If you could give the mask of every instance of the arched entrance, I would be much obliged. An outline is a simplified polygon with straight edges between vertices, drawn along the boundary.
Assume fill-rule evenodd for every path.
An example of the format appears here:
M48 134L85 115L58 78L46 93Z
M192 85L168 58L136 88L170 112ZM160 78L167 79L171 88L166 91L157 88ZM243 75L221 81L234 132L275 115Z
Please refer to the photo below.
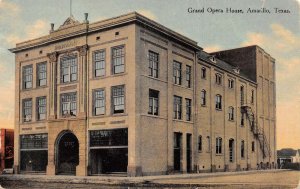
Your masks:
M77 137L72 133L70 131L66 131L61 134L57 139L56 146L56 172L57 174L70 175L75 175L76 173L76 167L79 163L79 145Z

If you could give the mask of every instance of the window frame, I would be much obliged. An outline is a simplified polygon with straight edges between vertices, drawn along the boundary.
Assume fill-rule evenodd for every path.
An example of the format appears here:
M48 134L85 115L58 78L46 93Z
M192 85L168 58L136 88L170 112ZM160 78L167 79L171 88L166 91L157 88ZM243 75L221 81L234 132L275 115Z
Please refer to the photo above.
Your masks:
M186 121L192 121L192 100L188 98L185 99L186 103Z
M33 115L32 112L32 104L33 106L32 98L25 98L27 99L23 99L22 102L22 119L24 123L27 122L25 123L29 122L32 122L33 117L31 116ZM30 102L30 106L27 106L26 108L25 104L26 102ZM30 116L27 121L26 116L26 115L28 116L31 115ZM30 109L30 111L25 111L27 110L25 109ZM28 112L28 113L30 112L30 114L27 114L25 113Z
M206 79L207 75L206 76L207 72L206 73L207 69L204 67L202 67L201 70L201 77L202 79Z
M77 92L70 92L68 93L61 93L60 96L60 104L61 102L60 106L61 108L60 115L64 117L67 116L75 116L75 118L78 114L77 109L78 111L77 102ZM70 101L63 102L63 96L66 95L66 98L70 98L68 100L70 99ZM68 113L64 113L64 104L66 104L68 108L68 110L67 108ZM74 109L70 109L72 108L72 103L74 106L74 103L76 108L75 111L75 115L74 113ZM76 97L72 97L73 94ZM72 99L73 98L75 99Z
M228 87L229 89L233 89L234 87L234 79L228 79Z
M98 78L106 76L106 51L105 49L101 49L99 50L93 51L93 76L94 78ZM99 55L100 58L98 59L96 59L96 54L100 53L99 54L103 53L104 54L103 56ZM97 71L99 70L99 71L103 70L103 75L97 75ZM96 64L99 63L100 63L99 67L100 67L98 70ZM101 63L103 63L103 68L101 68Z
M125 73L126 57L126 52L125 45L120 45L112 47L111 48L111 74L114 75ZM114 55L114 51L121 49L121 54L117 55ZM113 60L120 60L121 62L121 64L115 65L115 61ZM116 69L117 65L118 67L122 67L122 70L117 72L116 73Z
M148 113L150 115L158 116L159 114L159 93L161 93L157 90L151 89L149 89L149 96L148 94L149 98L148 96L149 100ZM157 93L157 97L151 96L152 93L150 92ZM155 108L155 101L157 105ZM152 102L152 107L151 105Z
M220 73L216 73L215 76L215 83L218 85L222 85L222 75Z
M182 97L174 95L173 98L173 119L178 120L182 120ZM180 103L177 103L178 102Z
M148 53L148 76L155 78L159 78L159 60L160 56L159 58L159 53L157 53L153 51L149 50ZM154 58L157 57L157 59ZM156 66L156 70L155 68Z
M199 135L198 138L198 152L202 152L203 150L203 146L202 135Z
M173 83L176 85L182 85L182 63L174 60L173 63Z
M252 141L251 146L251 151L254 152L255 152L255 141Z
M126 94L125 85L115 85L117 86L112 86L111 89L111 114L124 114L126 109ZM123 104L118 104L118 105L119 106L123 106L123 112L119 111L121 112L116 112L115 106L116 108L117 104L116 106L115 103L115 98L118 98L116 97L121 98L121 101L123 101ZM124 93L118 96L114 96L114 90L117 90L118 88L122 88L122 91L120 92Z
M234 107L230 106L228 109L228 120L230 121L234 121Z
M245 113L242 113L241 111L241 122L240 123L241 127L245 126Z
M187 88L191 88L192 86L192 66L188 65L186 65L186 76Z
M60 58L60 82L61 84L65 84L74 82L78 81L78 67L79 69L78 62L78 58L77 54L72 54L70 55L65 55ZM69 72L67 73L69 74L64 74L64 70L65 69ZM68 65L63 65L64 61L69 61L66 64ZM65 76L66 76L68 75L68 80L65 81ZM75 74L76 79L73 79L73 77ZM73 61L72 63L72 59L75 59L74 63ZM74 69L74 72L76 69L76 72L72 73Z
M26 89L32 89L33 87L33 65L31 64L29 65L23 66L22 69L22 89L28 90ZM28 82L29 83L32 85L30 87L26 87ZM26 71L26 69L31 69L31 71L27 71L30 73L25 73ZM27 81L27 77L26 77L27 75L29 79L30 78L31 79Z
M245 104L245 88L242 84L240 87L240 100L241 106Z
M47 119L47 100L46 96L40 96L42 97L37 97L36 100L36 117L37 115L36 120L38 121L42 121ZM45 115L44 119L41 119L40 110L40 108L44 108L44 113L42 114L46 114ZM45 102L45 104L40 105L40 100L44 100Z
M93 102L92 100L93 104L92 106L93 110L93 116L98 116L105 115L106 113L106 95L105 88L100 88L98 89L94 89L92 92L93 98ZM102 101L103 101L103 106L97 107L96 107L97 103L96 102L97 100ZM96 108L104 108L103 109L103 113L97 114ZM103 94L102 98L100 95L97 99L96 94L98 92L102 92ZM100 104L102 103L100 102L99 102Z
M252 88L251 93L251 104L254 104L254 90Z
M241 159L244 159L245 157L245 142L243 139L241 142L241 150L240 148L241 154Z
M219 94L218 93L215 97L215 109L218 110L222 110L222 96Z
M36 70L37 74L36 85L38 87L43 87L47 86L47 62L40 62L42 63L37 63L36 68L37 68ZM45 70L42 71L44 72L40 72L40 68L41 66L45 66ZM45 76L46 77L41 79L40 76L41 73L44 73ZM44 80L45 80L45 84L43 85L41 85L41 80Z
M221 137L217 137L216 140L216 153L217 155L222 154L222 138Z
M206 106L206 90L204 89L202 89L200 93L200 98L201 98L200 102L201 106Z

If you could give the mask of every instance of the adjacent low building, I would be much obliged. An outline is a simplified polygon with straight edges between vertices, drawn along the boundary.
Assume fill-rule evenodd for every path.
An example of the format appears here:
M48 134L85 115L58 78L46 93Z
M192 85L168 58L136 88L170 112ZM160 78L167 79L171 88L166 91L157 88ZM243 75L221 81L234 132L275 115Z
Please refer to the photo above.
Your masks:
M11 169L13 168L14 156L14 131L13 129L9 129L1 128L0 131L0 173L5 169Z
M38 172L50 175L61 174L86 175L125 174L132 176L194 172L207 172L245 170L276 167L276 141L275 60L259 46L252 46L206 54L196 42L157 23L137 13L133 12L125 15L89 24L86 13L84 22L79 22L71 16L57 30L52 23L49 35L17 44L11 51L15 54L16 60L15 155L14 168L16 173L25 173Z

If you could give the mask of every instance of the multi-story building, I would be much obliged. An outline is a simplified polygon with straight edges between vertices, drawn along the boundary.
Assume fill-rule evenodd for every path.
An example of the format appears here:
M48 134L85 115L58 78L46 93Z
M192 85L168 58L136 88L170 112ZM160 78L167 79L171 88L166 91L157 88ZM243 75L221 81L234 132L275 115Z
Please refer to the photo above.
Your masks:
M14 130L12 129L7 129L1 128L0 131L0 175L4 169L12 169L13 165L14 157Z
M85 13L85 20L81 23L70 17L57 30L52 23L49 35L17 44L11 51L15 53L16 61L15 154L14 168L16 173L41 172L51 175L60 174L93 175L109 173L125 173L129 176L164 174L175 172L208 172L253 169L276 166L275 99L275 60L260 47L253 46L208 54L192 40L135 12L90 24Z

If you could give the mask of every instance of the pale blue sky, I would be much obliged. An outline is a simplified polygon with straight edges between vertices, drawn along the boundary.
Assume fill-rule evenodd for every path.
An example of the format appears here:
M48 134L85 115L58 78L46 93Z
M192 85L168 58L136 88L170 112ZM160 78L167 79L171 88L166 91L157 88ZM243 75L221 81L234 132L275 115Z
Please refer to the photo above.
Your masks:
M300 79L300 13L299 0L193 0L109 0L73 0L73 15L81 22L84 18L83 13L89 13L89 20L92 22L130 12L137 11L174 30L198 42L199 46L209 51L219 50L255 44L261 46L277 60L277 105L278 147L295 147L300 148L300 99L300 87L298 83ZM0 127L12 127L13 122L14 84L14 55L6 50L12 47L17 42L49 34L50 23L55 23L55 28L59 27L69 15L69 0L0 0L0 96ZM219 8L224 9L229 8L242 9L246 12L249 7L259 9L263 7L271 10L272 14L213 14L209 13L199 14L191 14L186 10L190 7L197 9L211 7L215 9ZM290 10L291 14L273 14L275 7Z

